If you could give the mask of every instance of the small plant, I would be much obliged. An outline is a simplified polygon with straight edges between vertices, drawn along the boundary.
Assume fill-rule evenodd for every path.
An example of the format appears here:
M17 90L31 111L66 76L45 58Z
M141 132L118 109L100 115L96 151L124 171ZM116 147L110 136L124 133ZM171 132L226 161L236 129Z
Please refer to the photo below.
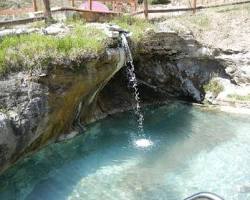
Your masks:
M213 80L211 81L207 84L203 86L204 91L207 92L208 92L208 91L213 93L213 95L218 96L218 94L224 90L224 88L217 80Z
M231 94L229 95L228 96L228 97L234 100L243 101L250 101L250 94L244 96L235 94Z

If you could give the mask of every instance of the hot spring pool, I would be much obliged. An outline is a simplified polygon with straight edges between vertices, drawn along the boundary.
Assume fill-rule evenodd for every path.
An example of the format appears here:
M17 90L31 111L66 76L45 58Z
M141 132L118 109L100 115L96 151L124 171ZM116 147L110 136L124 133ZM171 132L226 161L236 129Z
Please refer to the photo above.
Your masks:
M0 178L0 200L74 200L78 199L85 200L181 200L195 193L203 191L216 193L228 200L250 200L250 123L249 116L239 116L216 112L206 112L201 109L179 104L144 109L145 121L145 136L153 143L146 148L139 148L134 145L133 139L136 135L136 121L132 112L118 114L93 124L88 128L87 136L81 135L69 141L50 145L31 157L22 161L4 173Z

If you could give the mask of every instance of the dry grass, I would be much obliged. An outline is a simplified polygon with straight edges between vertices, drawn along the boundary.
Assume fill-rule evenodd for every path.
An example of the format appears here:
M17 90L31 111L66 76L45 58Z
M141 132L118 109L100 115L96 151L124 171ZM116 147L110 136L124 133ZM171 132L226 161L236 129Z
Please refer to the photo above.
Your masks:
M190 13L191 12L178 16L165 18L162 26L167 26L174 30L178 32L192 32L196 39L202 43L217 48L225 49L242 50L250 50L250 39L249 35L250 29L250 3L246 4L229 6L210 9L199 11L194 15Z

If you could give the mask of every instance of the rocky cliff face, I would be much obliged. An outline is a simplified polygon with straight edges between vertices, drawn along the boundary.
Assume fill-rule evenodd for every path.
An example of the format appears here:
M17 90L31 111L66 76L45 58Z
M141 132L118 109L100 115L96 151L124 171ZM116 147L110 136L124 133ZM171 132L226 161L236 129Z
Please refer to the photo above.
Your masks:
M137 53L136 66L138 66L138 76L142 83L144 83L157 91L169 96L188 99L192 101L201 102L204 100L205 93L203 87L214 76L229 78L225 71L225 65L222 60L215 58L216 51L205 47L195 41L192 35L179 35L176 33L169 33L159 32L151 35L139 44L139 47Z
M247 73L249 59L247 57L248 54L237 52L230 50L225 50L207 47L197 42L191 34L178 34L174 32L152 32L144 39L140 43L135 45L132 43L134 59L136 69L136 73L139 84L139 91L142 104L157 104L172 100L179 99L191 102L197 102L202 103L209 100L209 104L220 105L221 110L224 104L228 104L236 106L237 112L241 112L239 107L249 108L249 102L242 102L228 101L227 94L238 93L245 95L250 92L249 87L249 73ZM126 68L122 68L111 80L101 92L97 99L94 111L92 112L93 116L106 116L115 112L130 109L136 104L131 96L132 92L128 86ZM217 85L211 87L205 87L215 80Z
M25 154L36 150L43 146L49 142L54 141L61 135L71 132L72 130L83 131L84 127L80 125L89 122L88 116L89 110L99 92L109 80L124 64L124 50L117 48L115 49L109 49L103 54L98 56L94 55L89 55L84 59L82 58L66 65L54 67L45 71L22 72L11 74L0 80L0 103L1 107L0 114L0 170L4 169L21 157Z
M41 121L47 117L48 109L48 88L32 80L28 74L22 72L20 73L11 75L5 79L0 81L0 91L1 89L0 100L1 105L0 120L0 166L4 168L6 164L12 156L22 151L24 147L28 146L33 139L38 135L38 127Z
M138 79L140 96L143 104L161 103L171 99L180 99L192 102L202 102L205 97L205 92L203 86L209 82L214 77L222 77L230 81L230 76L225 72L226 64L224 60L214 57L220 53L219 50L207 48L195 41L192 35L179 35L173 32L152 32L139 43L133 46L133 42L131 45L133 47L137 79ZM127 87L126 69L122 69L119 73L116 74L102 91L97 99L96 116L109 113L110 115L115 110L131 108L135 101L131 97L131 92L129 87ZM112 95L112 99L108 98Z

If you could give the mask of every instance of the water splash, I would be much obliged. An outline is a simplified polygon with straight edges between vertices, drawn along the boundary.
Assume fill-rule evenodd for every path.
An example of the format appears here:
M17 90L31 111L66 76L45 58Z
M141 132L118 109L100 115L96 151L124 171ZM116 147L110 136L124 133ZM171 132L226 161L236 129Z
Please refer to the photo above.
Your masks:
M126 53L127 57L126 64L128 77L129 81L129 85L132 87L133 91L133 93L136 104L134 107L134 111L136 116L137 116L138 128L139 135L144 135L144 131L143 124L144 119L143 115L141 111L140 100L138 88L138 83L135 72L135 67L134 67L132 54L125 34L121 34L122 45Z

